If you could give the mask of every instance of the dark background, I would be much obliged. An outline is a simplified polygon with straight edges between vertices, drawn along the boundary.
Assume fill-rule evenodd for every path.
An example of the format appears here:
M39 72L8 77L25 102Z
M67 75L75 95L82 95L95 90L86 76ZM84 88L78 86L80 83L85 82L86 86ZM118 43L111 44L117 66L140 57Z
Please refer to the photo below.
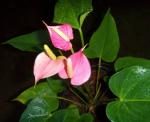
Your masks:
M85 32L85 36L91 33L93 29L96 29L97 25L106 11L109 6L111 8L111 12L115 19L119 33L121 46L119 56L133 56L146 58L150 59L150 3L147 1L132 1L118 0L94 0L93 4L94 8L94 13L89 16L89 20L88 27ZM24 109L24 106L16 102L12 102L11 100L16 97L19 93L29 86L33 85L33 78L32 69L34 61L36 55L35 53L23 52L16 49L8 45L4 45L0 44L0 122L18 122L21 113ZM55 0L6 0L0 2L0 43L1 43L11 38L22 34L31 32L35 30L43 27L41 20L48 22L46 23L51 23L53 15L53 11L55 3Z

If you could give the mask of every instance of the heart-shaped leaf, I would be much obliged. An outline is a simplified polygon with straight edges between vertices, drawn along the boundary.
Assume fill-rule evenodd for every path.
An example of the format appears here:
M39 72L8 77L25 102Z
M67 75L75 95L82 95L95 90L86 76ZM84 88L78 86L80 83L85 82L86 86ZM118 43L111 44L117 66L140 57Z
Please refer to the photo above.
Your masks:
M14 99L22 103L23 104L27 104L27 102L35 98L36 97L40 97L46 95L51 96L55 96L55 95L65 89L64 88L64 87L61 80L59 80L49 79L48 82L45 82L37 84L35 87L31 87L24 91L16 98Z
M77 122L77 121L79 118L80 117L79 112L77 108L78 107L72 106L69 107L65 109L62 109L55 112L52 117L47 121L49 122Z
M77 29L81 28L83 22L85 18L90 11L92 11L92 1L90 0L58 0L55 7L54 20L52 20L56 23L60 23L60 24L64 23L68 23L72 25L73 27ZM80 18L81 16L81 20Z
M42 97L38 97L32 100L28 105L26 109L22 115L20 121L21 122L47 122L47 119L51 117L52 116L51 112L57 109L59 104L58 99L54 97L46 96Z
M38 96L44 96L42 95L48 92L52 93L53 94L54 94L49 88L48 84L45 82L43 83L41 83L37 84L34 88L34 86L29 88L24 91L18 96L16 96L18 97L13 100L16 100L22 103L23 104L27 104L27 102L28 102L34 98Z
M145 59L143 58L129 57L122 57L118 59L117 59L115 63L115 70L118 71L124 68L126 68L132 66L142 66L150 68L150 60Z
M48 43L46 42L49 38L49 36L47 32L42 30L38 30L30 33L15 37L5 42L4 44L9 44L14 47L20 50L25 51L30 51L37 52L43 50L43 47L44 43Z
M78 120L77 122L93 122L94 120L93 116L89 113L85 113L87 114L82 114Z
M93 120L94 120L92 115L89 113L84 114L80 115L79 116L79 111L77 107L73 105L69 106L68 108L59 110L55 112L54 113L50 119L49 118L48 122L93 122Z
M139 66L131 66L133 67L126 68L124 69L112 76L109 82L109 86L111 90L118 98L116 101L110 102L107 106L106 112L109 119L113 122L149 122L150 118L150 69Z
M110 15L110 10L108 10L101 24L94 34L92 36L89 43L89 47L85 50L86 55L90 58L101 58L105 61L107 62L111 62L115 60L117 56L119 49L119 39L117 30L115 22L111 14Z
M47 78L47 82L49 86L50 89L57 94L57 93L62 92L65 88L62 80L55 80L51 78Z

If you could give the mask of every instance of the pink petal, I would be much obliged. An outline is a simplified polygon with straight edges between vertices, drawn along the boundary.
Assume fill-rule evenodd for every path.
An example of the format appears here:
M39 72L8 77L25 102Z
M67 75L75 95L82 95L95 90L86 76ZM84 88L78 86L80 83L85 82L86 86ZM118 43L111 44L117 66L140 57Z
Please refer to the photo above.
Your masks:
M72 47L72 43L71 45L70 40L74 39L73 38L73 32L72 27L68 24L62 24L64 25L56 26L46 26L49 32L52 43L54 46L55 47L65 51L70 50ZM54 29L57 29L63 33L68 39L65 39L58 34Z
M73 69L73 77L71 79L71 84L74 85L81 85L89 80L91 73L91 67L89 62L87 58L83 53L81 49L79 52L75 53L72 55L70 57L72 61Z
M68 36L71 41L74 37L73 36L73 31L71 25L67 24L62 24L64 25L59 26L59 28L64 34Z
M89 62L87 58L83 53L81 49L80 51L79 51L76 53L75 53L69 57L71 60L72 61L73 75L71 79L71 84L74 85L81 85L86 82L87 82L90 77L91 73L91 67ZM64 79L65 79L69 78L67 74L67 68L65 67L64 69L59 72L59 76Z
M58 73L58 74L60 78L65 79L69 78L66 71L66 68L65 68Z
M52 60L43 52L41 53L37 56L35 60L34 69L35 83L36 83L41 79L49 77L54 75L61 71L64 67L64 61L60 59L56 60Z

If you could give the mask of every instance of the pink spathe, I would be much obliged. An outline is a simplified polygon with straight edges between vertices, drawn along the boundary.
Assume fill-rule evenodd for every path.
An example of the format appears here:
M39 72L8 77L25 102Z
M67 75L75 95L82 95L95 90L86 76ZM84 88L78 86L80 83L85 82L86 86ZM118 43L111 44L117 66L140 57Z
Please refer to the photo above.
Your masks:
M88 81L90 77L91 73L91 67L89 62L87 58L83 53L82 50L79 51L73 54L68 58L71 59L72 65L72 71L73 69L72 73L71 82L72 85L77 85L75 86L81 85ZM66 65L63 70L59 72L59 76L64 79L65 79L69 78L67 70L67 65Z
M71 40L73 39L73 32L72 28L69 24L65 24L57 26L49 26L45 24L49 32L52 43L54 46L55 47L62 50L66 51L71 49L72 47L72 45L70 41Z
M34 67L35 85L40 79L41 79L49 77L54 75L61 71L64 67L64 59L59 59L53 60L48 57L43 51L42 53L38 54L38 55L35 60Z

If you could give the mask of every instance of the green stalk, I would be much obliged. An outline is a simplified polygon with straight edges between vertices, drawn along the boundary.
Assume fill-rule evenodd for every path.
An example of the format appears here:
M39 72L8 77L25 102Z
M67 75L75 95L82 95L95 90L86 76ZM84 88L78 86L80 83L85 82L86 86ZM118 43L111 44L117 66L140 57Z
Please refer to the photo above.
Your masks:
M81 28L78 29L80 34L81 42L82 47L84 47L84 40L83 33Z
M101 58L99 58L98 65L97 75L96 84L96 93L98 90L99 82L100 76L100 72L101 62Z
M101 85L100 83L98 89L94 98L94 101L96 101L96 99L97 99L100 92Z
M99 85L100 74L100 70L101 62L101 58L99 58L98 67L97 74L96 87L96 94L94 98L94 102L96 100L100 91L101 85L100 83Z
M56 98L70 102L79 106L82 106L80 104L74 101L67 98L56 96L57 97L53 97L51 98Z
M74 95L76 95L84 104L88 104L87 103L84 99L81 99L83 98L79 96L81 95L78 95L73 89L72 90L70 86L69 89Z
M73 54L74 53L74 49L72 47L71 49L71 53Z
M85 98L88 98L88 94L86 93L85 92L82 87L77 87L79 88L75 88L81 93L82 93L82 96L83 94Z
M63 55L62 51L58 49L59 52L62 57Z

